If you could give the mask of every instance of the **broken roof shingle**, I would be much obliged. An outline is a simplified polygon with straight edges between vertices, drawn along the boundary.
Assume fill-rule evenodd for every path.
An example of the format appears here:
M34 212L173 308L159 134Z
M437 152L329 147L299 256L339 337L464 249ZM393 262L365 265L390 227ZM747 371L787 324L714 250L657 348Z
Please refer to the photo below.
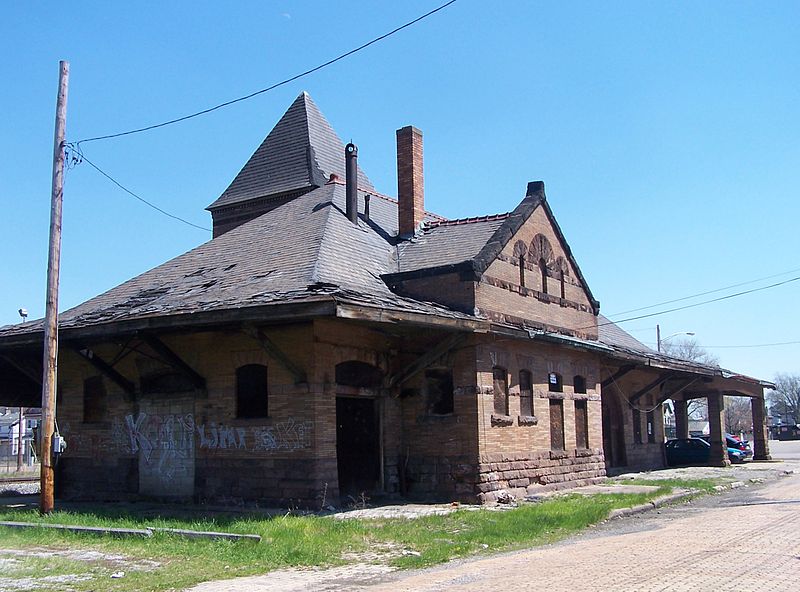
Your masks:
M345 174L344 145L307 93L303 92L296 99L257 149L221 196L206 209L212 210L259 198L323 185L333 173L343 178ZM359 187L368 191L374 189L371 183L359 167Z

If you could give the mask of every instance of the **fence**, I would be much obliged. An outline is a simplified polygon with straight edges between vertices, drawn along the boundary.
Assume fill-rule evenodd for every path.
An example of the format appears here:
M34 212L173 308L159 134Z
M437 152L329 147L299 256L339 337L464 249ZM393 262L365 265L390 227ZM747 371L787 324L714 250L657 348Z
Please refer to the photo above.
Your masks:
M11 441L5 440L0 442L0 474L7 473L17 472L19 461L17 447L17 440ZM23 439L22 446L22 462L21 469L26 472L34 471L38 469L38 459L34 448L32 439Z

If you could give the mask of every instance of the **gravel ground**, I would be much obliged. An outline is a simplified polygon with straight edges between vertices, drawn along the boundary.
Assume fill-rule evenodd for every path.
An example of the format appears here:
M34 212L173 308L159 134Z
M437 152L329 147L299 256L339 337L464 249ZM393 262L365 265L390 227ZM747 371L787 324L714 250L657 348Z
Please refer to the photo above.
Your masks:
M40 491L40 485L38 481L10 482L4 482L0 481L0 497L11 497L25 495L38 494Z

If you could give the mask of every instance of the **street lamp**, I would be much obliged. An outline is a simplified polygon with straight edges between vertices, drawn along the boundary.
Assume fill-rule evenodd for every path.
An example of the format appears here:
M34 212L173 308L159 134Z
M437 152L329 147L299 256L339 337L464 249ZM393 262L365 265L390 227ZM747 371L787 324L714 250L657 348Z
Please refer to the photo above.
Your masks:
M661 335L660 326L658 323L656 327L657 329L657 350L660 354L661 350L661 344L667 340L673 337L683 335L693 336L696 334L693 332L680 332L672 334L662 339Z

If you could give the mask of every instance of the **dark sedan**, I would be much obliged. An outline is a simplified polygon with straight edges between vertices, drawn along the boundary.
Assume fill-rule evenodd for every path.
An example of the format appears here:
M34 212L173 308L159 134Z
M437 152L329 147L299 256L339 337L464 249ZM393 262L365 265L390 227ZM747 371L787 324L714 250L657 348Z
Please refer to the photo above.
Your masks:
M704 465L709 462L710 454L710 444L704 440L699 438L688 438L684 439L676 439L668 440L665 444L667 466L694 465ZM727 450L729 458L733 463L743 462L746 456L744 451L728 446Z

